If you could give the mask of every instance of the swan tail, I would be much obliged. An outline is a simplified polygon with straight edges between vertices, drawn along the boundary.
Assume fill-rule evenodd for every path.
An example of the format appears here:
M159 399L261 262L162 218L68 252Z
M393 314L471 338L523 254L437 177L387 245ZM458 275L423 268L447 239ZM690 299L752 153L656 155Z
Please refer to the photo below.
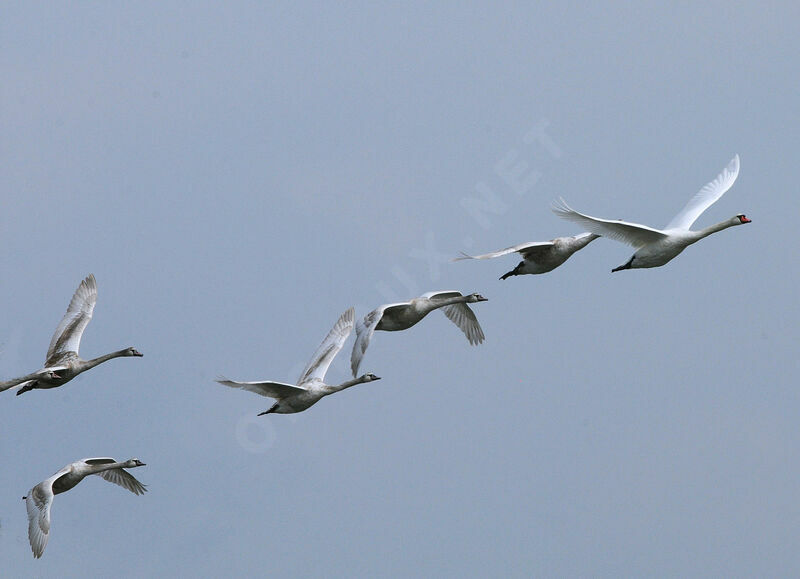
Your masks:
M22 384L22 386L16 393L17 396L25 392L32 390L36 388L37 382L35 381L30 381Z

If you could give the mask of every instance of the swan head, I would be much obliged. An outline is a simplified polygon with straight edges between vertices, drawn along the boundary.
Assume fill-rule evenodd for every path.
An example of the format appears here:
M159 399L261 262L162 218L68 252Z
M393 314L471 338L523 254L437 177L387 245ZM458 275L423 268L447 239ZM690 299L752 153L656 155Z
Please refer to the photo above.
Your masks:
M479 302L488 301L488 299L477 293L473 293L468 296L469 300L468 301L472 303L473 302Z
M133 347L130 347L125 350L125 356L140 357L144 355L141 353Z
M733 219L738 220L738 224L742 224L751 223L752 220L748 219L744 214L739 214Z
M129 460L128 459L126 468L131 468L141 466L145 466L146 464L141 461L137 458L133 458Z
M370 372L364 374L361 378L362 382L369 382L374 381L382 379L381 378L372 373L368 373Z

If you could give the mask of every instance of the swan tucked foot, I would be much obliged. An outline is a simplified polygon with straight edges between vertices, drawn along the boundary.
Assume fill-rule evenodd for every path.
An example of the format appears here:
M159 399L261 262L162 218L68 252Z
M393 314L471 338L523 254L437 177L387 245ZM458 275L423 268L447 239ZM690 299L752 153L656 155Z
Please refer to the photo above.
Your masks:
M269 409L265 411L258 414L257 416L260 416L276 412L279 405L279 403L276 403Z
M514 269L506 273L499 278L500 280L504 280L508 278L509 277L514 276L521 275L521 270L524 264L524 262L520 262Z
M34 382L33 384L29 384L24 386L17 391L16 394L17 396L23 393L31 390L36 388L36 383Z
M613 272L622 271L620 270L630 269L632 268L632 264L635 256L632 256L628 262L611 270Z

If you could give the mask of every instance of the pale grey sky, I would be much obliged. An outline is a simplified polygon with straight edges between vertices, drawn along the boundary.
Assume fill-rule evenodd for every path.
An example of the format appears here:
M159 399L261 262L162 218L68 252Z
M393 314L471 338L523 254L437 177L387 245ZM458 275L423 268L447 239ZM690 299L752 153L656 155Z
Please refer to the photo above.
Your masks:
M133 344L145 358L110 361L57 390L0 395L0 570L4 577L151 576L797 576L800 570L798 386L797 242L789 237L797 218L798 75L796 2L601 4L506 3L323 7L300 3L27 3L5 4L0 22L0 193L0 304L0 378L39 369L53 331L82 277L95 273L100 297L80 349L87 358ZM360 316L379 304L440 289L480 292L490 300L474 306L487 340L475 348L438 312L407 332L376 334L361 368L384 378L326 399L301 415L256 417L271 401L215 384L214 376L293 381L340 313L353 304ZM589 214L662 226L738 152L742 169L735 186L697 221L698 228L744 212L754 223L709 237L660 269L609 273L633 252L619 243L599 239L552 273L498 281L519 259L449 263L451 257L580 231L548 210L557 196ZM53 502L51 540L41 560L31 558L22 494L64 465L81 457L106 455L148 463L134 473L151 491L140 498L99 479L85 481ZM331 381L345 380L352 337L329 373Z

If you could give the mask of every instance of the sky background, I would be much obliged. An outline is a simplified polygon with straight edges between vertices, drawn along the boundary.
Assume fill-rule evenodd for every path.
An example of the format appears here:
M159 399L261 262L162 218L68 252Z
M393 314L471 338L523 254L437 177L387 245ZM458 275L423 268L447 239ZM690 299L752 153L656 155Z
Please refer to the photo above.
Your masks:
M56 390L0 394L0 570L4 577L281 576L797 576L800 572L800 431L798 269L796 172L799 129L798 3L508 3L325 7L298 3L7 3L0 19L0 268L0 376L8 379L40 368L53 331L81 279L94 272L100 296L80 349L86 358L134 345L145 357L110 361ZM490 298L474 307L487 339L476 348L438 311L406 332L376 332L361 368L384 378L325 399L303 414L257 416L272 401L217 385L213 378L294 380L340 314L352 304L360 317L381 304L450 288ZM633 254L621 243L598 239L551 274L497 280L520 260L514 255L483 262L448 262L461 251L481 252L581 231L550 213L550 201L562 195L577 211L661 227L737 153L742 157L740 179L695 225L700 228L744 212L754 223L708 237L662 268L609 273ZM23 494L67 463L88 456L138 457L148 465L132 471L151 491L139 498L94 476L54 501L50 542L41 561L31 556ZM332 383L346 380L352 336L327 375Z

